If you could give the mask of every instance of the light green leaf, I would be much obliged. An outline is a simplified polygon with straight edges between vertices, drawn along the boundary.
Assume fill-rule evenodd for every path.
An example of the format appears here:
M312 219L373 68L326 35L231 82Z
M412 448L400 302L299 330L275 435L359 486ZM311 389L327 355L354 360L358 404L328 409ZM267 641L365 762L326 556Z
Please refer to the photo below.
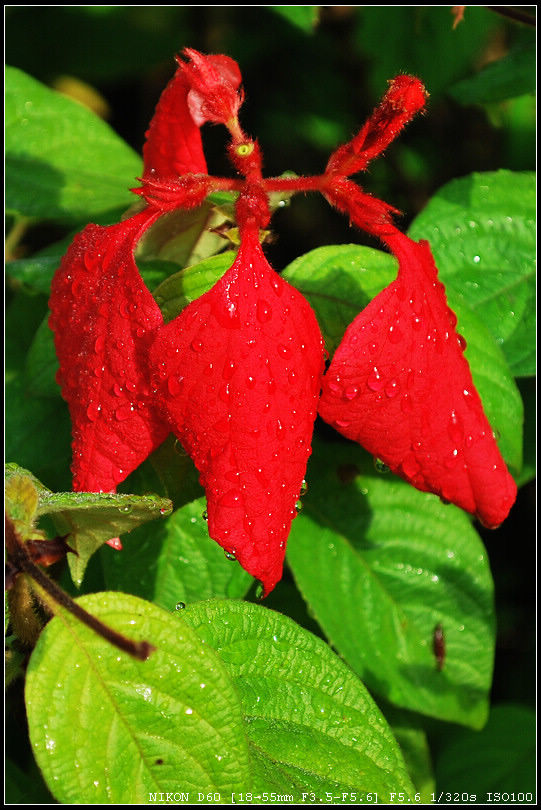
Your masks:
M6 159L6 209L11 212L41 220L85 221L116 207L130 205L129 187L134 185L141 170L141 159L115 134L107 124L81 105L48 88L18 69L10 67L6 69L5 137Z
M153 295L161 310L166 323L173 319L190 303L208 291L233 263L235 256L235 252L230 251L208 258L192 266L186 268L171 276L163 282L154 290Z
M404 791L408 796L413 792L399 749L383 717L362 684L323 642L282 615L256 605L227 601L212 601L195 605L186 609L185 618L206 643L218 652L239 694L251 753L257 764L257 800L262 801L260 791L284 788L299 803L302 791L314 791L318 800L324 801L326 794L377 792L384 796L390 791Z
M441 504L436 496L418 491L394 476L375 473L372 459L355 444L325 444L317 443L307 476L309 487L302 514L293 522L287 557L299 589L331 643L371 690L398 706L438 718L479 728L486 721L494 651L493 585L485 549L466 515L455 506ZM438 671L432 645L435 625L442 624L446 649L443 669Z
M59 534L68 535L67 543L77 553L67 555L73 581L79 586L82 582L87 563L94 552L111 538L127 533L142 523L170 514L171 504L170 500L151 495L138 496L103 493L69 492L55 493L47 491L40 494L38 515L52 514Z
M496 172L477 173L452 181L439 190L411 226L408 234L415 239L429 239L440 274L450 296L457 305L474 310L502 348L514 376L535 375L535 175L530 172L515 172L501 170Z
M346 245L333 245L317 248L294 260L283 272L282 276L305 296L315 311L328 351L332 355L340 342L347 327L367 304L386 286L393 281L397 273L397 262L393 257L382 251L354 244Z
M81 598L78 603L109 626L135 640L148 640L158 649L143 663L121 652L62 609L44 630L32 655L28 668L25 698L32 749L48 785L58 801L65 804L146 804L151 793L189 791L193 802L198 792L221 792L225 797L245 789L249 779L247 750L238 698L221 661L180 618L127 594L101 593Z
M297 5L295 6L270 6L269 8L287 20L296 27L307 33L312 33L319 19L319 6L307 6Z
M166 520L142 527L123 539L123 551L121 555L104 552L102 559L106 584L110 589L129 590L169 610L174 610L177 604L186 604L213 597L243 597L253 583L252 577L243 570L238 563L226 559L222 548L209 537L206 522L202 516L206 507L206 498L202 497L178 509Z

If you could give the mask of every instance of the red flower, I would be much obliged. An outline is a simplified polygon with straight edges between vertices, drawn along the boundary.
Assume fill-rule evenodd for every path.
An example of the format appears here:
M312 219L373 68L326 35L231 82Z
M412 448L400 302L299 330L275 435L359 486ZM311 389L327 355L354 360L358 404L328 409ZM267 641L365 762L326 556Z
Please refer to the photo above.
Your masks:
M189 49L163 94L146 136L142 187L133 190L145 199L145 210L109 229L90 225L74 241L56 274L51 295L51 319L60 365L59 381L73 420L74 489L112 490L173 430L193 458L207 494L209 534L261 581L267 594L280 579L286 542L306 468L321 385L320 414L341 432L359 442L419 489L434 492L476 514L489 526L502 522L513 503L516 489L500 455L472 379L427 243L414 243L392 225L395 209L363 192L349 177L367 166L424 104L426 95L420 80L402 75L393 80L383 100L356 137L333 153L324 174L316 177L262 178L259 144L243 134L237 115L243 99L240 70L233 60L223 55L205 56ZM322 340L315 317L304 297L273 272L262 251L258 234L269 222L268 195L272 191L315 191L323 193L331 204L347 213L353 223L379 237L399 259L399 276L351 324L323 380ZM211 191L238 191L236 211L242 245L231 268L210 291L189 306L164 327L159 309L140 278L133 257L134 246L151 224L167 211L199 205ZM199 129L205 121L226 125L232 137L228 152L240 179L208 176Z

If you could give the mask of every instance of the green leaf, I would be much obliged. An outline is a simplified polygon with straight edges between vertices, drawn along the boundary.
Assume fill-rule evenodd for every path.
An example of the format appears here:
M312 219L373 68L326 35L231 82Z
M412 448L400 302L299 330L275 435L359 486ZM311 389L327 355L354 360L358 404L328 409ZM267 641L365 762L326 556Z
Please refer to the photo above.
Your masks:
M489 793L504 792L516 795L512 803L525 804L535 802L536 780L536 714L528 707L510 704L494 706L486 726L479 732L460 730L453 731L443 741L436 763L437 789L449 792L464 792L477 795L479 801L484 801ZM527 792L531 794L529 799L523 799Z
M402 72L421 77L433 100L448 87L469 73L500 24L499 19L484 7L467 6L466 21L453 30L453 19L450 6L393 6L373 5L360 7L360 12L354 20L352 39L358 54L366 64L367 75L374 94L379 98L385 89L387 80Z
M67 222L86 221L113 208L130 205L130 195L128 191L141 171L141 160L105 123L83 106L46 87L20 70L8 66L6 73L5 137L6 157L6 207L8 211L37 219Z
M175 263L179 267L196 264L221 250L225 244L224 238L214 231L228 222L229 216L208 200L194 209L184 210L180 209L164 215L150 227L137 245L136 259L158 259Z
M206 506L206 499L202 497L178 509L167 519L136 530L123 540L123 554L108 553L111 549L105 549L102 559L107 587L118 590L128 590L144 597L162 607L173 610L178 603L182 605L213 597L243 597L253 582L252 577L243 570L238 563L226 559L222 548L209 537L206 522L202 516Z
M348 245L333 245L317 248L299 257L286 267L282 276L305 296L315 311L328 351L332 355L340 342L347 327L364 307L386 286L393 281L397 273L397 261L387 253L367 247L352 244Z
M506 100L529 93L534 94L536 89L536 52L535 45L525 46L521 43L502 58L487 65L475 75L459 82L449 89L449 93L459 104L481 104Z
M59 366L55 350L53 333L48 324L48 314L38 328L35 334L28 353L25 372L26 388L29 394L39 397L60 397L60 388L56 380L56 373Z
M521 173L501 170L496 172L477 173L452 181L439 190L411 226L408 234L415 239L425 238L430 242L441 277L454 301L475 311L501 346L514 376L535 375L535 175L530 172Z
M536 477L537 450L537 417L538 409L536 379L532 378L528 378L519 381L519 388L525 411L523 438L523 465L520 474L517 479L517 485L522 486L532 480Z
M364 687L345 665L334 655L325 643L280 614L252 604L226 601L210 601L186 609L185 618L207 644L218 652L239 694L251 753L257 764L257 787L259 791L286 787L298 803L302 791L314 791L319 800L325 800L325 793L358 792L377 792L384 795L398 789L410 795L412 790L399 749L383 717Z
M270 6L269 8L284 18L289 22L306 33L312 33L318 22L319 16L319 6L305 6L297 5L295 6Z
M78 603L111 627L135 640L148 640L157 648L146 662L137 661L111 645L62 609L45 628L32 655L28 669L25 695L31 744L47 784L59 802L70 804L147 804L150 793L190 791L193 803L198 792L221 792L227 798L232 792L245 790L249 778L247 752L237 695L220 660L180 618L127 594L101 593L79 598Z
M432 765L429 745L425 731L419 727L419 717L403 710L395 709L386 705L383 710L386 718L401 749L410 776L422 803L430 805L435 787L435 780Z
M153 295L161 310L166 323L175 318L185 306L208 291L232 264L235 257L235 252L230 251L208 258L192 266L186 268L171 276L163 282L154 290Z
M467 344L465 355L468 360L476 387L482 400L485 412L496 437L499 448L506 462L517 477L522 467L524 409L519 390L512 376L502 351L494 341L480 317L480 313L467 309L461 301L456 303L449 296L449 303L455 310L459 319L459 330L466 340Z
M443 505L436 496L418 491L395 476L375 473L372 459L354 443L319 444L315 446L308 473L309 488L302 513L293 522L287 557L298 586L327 637L370 690L398 706L430 716L479 728L486 721L494 655L493 585L485 549L466 515L453 505ZM438 671L433 651L433 634L437 623L443 626L446 650L443 669Z
M29 804L33 806L51 804L53 799L44 782L41 774L37 766L33 763L23 772L14 762L7 758L5 762L5 801L7 805Z
M8 460L16 459L21 466L33 470L40 479L55 487L67 488L71 484L69 469L71 454L70 448L71 428L67 406L58 398L38 398L29 394L21 375L16 375L6 384L6 409L5 432L6 444L5 455Z
M6 263L6 273L8 277L27 287L32 291L49 295L51 283L54 274L60 263L61 255L55 256L37 255L30 258L13 260Z
M150 495L140 496L103 493L70 492L52 493L47 491L40 494L38 515L53 514L55 524L60 534L69 535L67 542L77 555L68 554L68 560L73 581L79 586L82 582L87 563L94 552L111 538L127 533L140 524L171 513L171 504L169 500Z

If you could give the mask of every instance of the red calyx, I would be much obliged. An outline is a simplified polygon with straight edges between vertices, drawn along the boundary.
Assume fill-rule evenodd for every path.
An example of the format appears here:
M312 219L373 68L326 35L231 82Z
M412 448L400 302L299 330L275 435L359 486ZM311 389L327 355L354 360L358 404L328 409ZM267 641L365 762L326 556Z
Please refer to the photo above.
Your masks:
M358 442L394 472L421 490L432 492L474 514L488 527L497 527L506 517L516 497L516 486L503 461L473 382L468 364L463 354L464 342L456 331L456 317L447 304L443 285L437 280L437 271L427 242L416 243L396 230L385 239L399 260L398 278L380 293L351 324L335 354L324 381L319 413L342 434Z
M50 325L55 334L55 345L60 366L57 378L69 407L72 424L73 488L79 491L111 491L165 439L170 429L157 412L148 377L147 366L148 345L154 332L163 322L160 310L143 282L135 265L133 255L134 245L158 215L147 210L120 224L108 227L89 225L74 240L53 280L50 302Z
M188 106L193 120L198 127L202 126L205 122L220 123L226 125L232 120L237 120L238 111L243 102L244 96L243 92L239 89L242 79L237 63L229 57L224 55L205 55L187 47L182 53L191 61L185 62L178 60L190 89L188 95Z
M228 552L234 555L243 567L262 582L267 595L281 577L286 542L308 460L323 368L322 338L313 312L303 296L274 273L263 255L256 227L244 226L240 251L232 267L210 291L193 303L157 334L149 354L165 416L198 468L207 497L209 534Z

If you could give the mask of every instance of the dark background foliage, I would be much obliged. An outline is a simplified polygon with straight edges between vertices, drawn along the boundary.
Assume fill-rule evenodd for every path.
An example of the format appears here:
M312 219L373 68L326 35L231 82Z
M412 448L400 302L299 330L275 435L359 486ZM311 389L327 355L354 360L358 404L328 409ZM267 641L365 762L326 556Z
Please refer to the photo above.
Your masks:
M11 6L6 9L6 61L45 83L81 98L90 90L90 102L138 153L159 95L175 69L173 55L187 46L206 52L228 53L241 64L247 98L241 115L245 130L259 139L263 151L265 171L269 175L291 170L301 174L318 173L324 168L329 152L358 129L386 88L386 81L401 72L413 72L423 80L430 94L426 114L417 118L361 181L363 188L402 210L404 229L433 193L448 180L474 172L498 169L528 170L535 169L534 71L530 71L531 87L517 81L520 92L504 84L495 97L471 86L473 78L504 57L527 62L535 47L534 28L481 6L466 7L465 18L453 29L451 6L324 7L202 6ZM510 518L497 533L482 532L495 578L498 630L493 700L535 705L534 655L534 489L531 483L522 488ZM274 218L274 240L268 247L269 258L277 269L317 245L369 241L368 237L349 228L347 221L317 196L296 199L288 209ZM57 224L41 224L28 230L19 249L27 255L66 234ZM211 173L231 173L222 155L225 137L220 128L205 128L206 149ZM533 382L521 380L521 391L527 398L533 396ZM535 7L512 7L531 15ZM534 436L526 430L526 442L533 444Z

